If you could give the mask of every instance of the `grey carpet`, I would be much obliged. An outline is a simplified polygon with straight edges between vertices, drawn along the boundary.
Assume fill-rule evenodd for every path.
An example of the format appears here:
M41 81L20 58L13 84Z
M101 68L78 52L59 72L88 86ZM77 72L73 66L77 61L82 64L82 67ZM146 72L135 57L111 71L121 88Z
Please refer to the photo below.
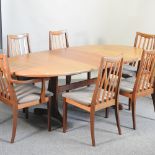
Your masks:
M30 116L28 120L24 119L24 115L21 110L19 113L18 125L16 138L14 144L10 144L9 142L11 135L11 112L9 108L3 104L0 104L0 155L66 155L104 155L102 154L111 155L155 155L155 114L153 110L152 100L150 97L140 98L137 101L137 129L135 132L132 128L131 112L127 110L127 99L123 97L120 97L120 102L124 103L124 110L120 111L120 118L122 131L122 135L120 137L118 134L115 122L114 110L110 108L110 115L108 119L104 118L104 110L96 112L95 125L96 147L92 147L91 143L89 127L89 114L83 111L69 105L68 118L68 133L62 133L62 128L60 128L60 124L54 120L52 120L52 132L47 131L47 120L46 116L38 116L33 113L33 109L31 109ZM62 110L61 97L59 99L59 107L60 111Z

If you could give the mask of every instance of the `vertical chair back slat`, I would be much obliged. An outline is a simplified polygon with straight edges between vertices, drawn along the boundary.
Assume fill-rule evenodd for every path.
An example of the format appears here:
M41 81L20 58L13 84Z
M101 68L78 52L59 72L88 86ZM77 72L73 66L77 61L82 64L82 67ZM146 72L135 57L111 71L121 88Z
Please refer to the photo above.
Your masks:
M68 38L67 32L63 31L50 31L49 34L49 49L51 50L64 48L68 48L69 47Z
M13 101L16 101L16 95L14 91L13 87L10 81L11 81L11 76L7 60L7 57L5 55L1 54L0 55L0 99L7 101L10 103L12 102L13 104Z
M136 80L135 86L134 89L136 92L137 93L143 93L143 91L145 91L154 87L155 69L155 51L145 51L144 49L142 56L140 65Z
M109 101L113 99L117 99L118 95L119 86L120 82L120 80L122 73L123 58L122 57L118 57L116 58L102 58L100 65L99 71L98 74L98 78L96 84L95 90L93 95L92 104L105 104Z
M147 50L154 50L155 48L155 35L140 33L141 32L137 32L136 35L134 46L134 47L141 48Z
M31 52L30 47L29 39L29 35L27 32L26 34L16 35L8 35L7 38L7 46L8 50L7 48L8 54L7 52L8 57L16 56L30 53Z

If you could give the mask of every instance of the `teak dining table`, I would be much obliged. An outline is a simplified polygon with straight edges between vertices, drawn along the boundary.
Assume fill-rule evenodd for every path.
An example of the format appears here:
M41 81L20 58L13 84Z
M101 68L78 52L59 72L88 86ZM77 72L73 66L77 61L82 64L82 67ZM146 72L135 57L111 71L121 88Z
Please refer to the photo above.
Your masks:
M51 112L52 116L56 118L60 121L62 121L62 117L58 109L58 94L67 90L69 90L95 83L96 78L91 79L73 83L61 86L58 86L58 77L66 75L74 75L80 73L88 72L90 71L97 70L99 66L101 57L105 56L109 57L113 57L122 55L125 63L129 63L136 59L141 59L142 49L137 48L129 46L115 45L86 45L88 46L72 47L63 49L59 49L51 51L47 50L46 51L36 52L20 56L13 57L9 58L9 62L11 73L16 75L16 76L36 78L46 78L46 77L50 78L48 88L48 90L54 93L52 100Z

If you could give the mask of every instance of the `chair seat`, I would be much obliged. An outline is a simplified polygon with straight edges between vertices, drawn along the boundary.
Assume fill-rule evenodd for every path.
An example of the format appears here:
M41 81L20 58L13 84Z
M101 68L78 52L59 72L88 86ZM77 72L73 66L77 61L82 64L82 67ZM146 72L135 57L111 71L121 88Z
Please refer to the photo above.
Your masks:
M38 87L32 84L17 84L19 85L15 85L14 87L16 94L18 103L20 104L23 103L35 101L40 99L41 92L41 88ZM51 96L53 96L53 93L48 91L45 92L46 97Z
M88 87L84 87L79 89L73 90L67 93L63 93L62 96L66 98L70 99L82 104L87 106L91 105L93 94L95 89L95 85L92 85ZM107 95L107 91L106 91L104 99L106 100ZM112 98L112 96L113 95L109 94L109 98ZM102 100L102 95L101 95L100 100L101 102ZM102 94L104 90L103 89L101 93Z
M125 78L124 80L128 81L129 82L135 83L136 79L136 77L134 75L133 77Z
M134 82L130 81L125 80L127 79L123 79L122 81L121 79L120 87L120 91L122 91L129 92L129 93L133 92L134 84Z
M131 72L136 72L137 71L137 67L129 65L130 64L125 64L124 66L123 64L123 69L133 71Z
M137 68L137 67L129 65L130 64L127 64L123 65L123 74L125 74L131 76L136 76Z
M120 89L121 91L125 91L130 93L133 92L134 87L136 79L136 77L129 77L131 78L122 79L120 85ZM144 85L144 89L147 89L151 87L151 84L147 82L145 82ZM140 90L142 90L142 84L140 87Z

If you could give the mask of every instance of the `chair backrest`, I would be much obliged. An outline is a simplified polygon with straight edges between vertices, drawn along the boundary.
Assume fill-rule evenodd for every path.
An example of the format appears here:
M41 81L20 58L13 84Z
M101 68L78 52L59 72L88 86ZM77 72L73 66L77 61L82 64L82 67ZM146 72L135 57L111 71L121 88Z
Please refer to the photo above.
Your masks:
M92 104L104 103L105 104L109 101L113 99L117 99L118 98L119 88L120 80L122 75L122 71L123 59L122 57L110 58L104 58L106 57L102 58L99 69L98 76L94 93L93 95Z
M68 36L66 31L62 30L63 31L49 31L49 50L59 49L64 48L68 48L69 46L68 40Z
M30 53L31 52L30 48L29 35L28 33L24 33L26 34L14 35L8 35L7 38L7 53L8 57L16 56Z
M155 35L147 34L139 32L137 32L136 35L134 45L134 47L141 48L147 50L154 50L155 48Z
M9 68L7 59L6 55L2 54L0 54L0 100L6 103L6 102L9 103L13 103L13 101L16 101L16 95L12 84L11 83L11 77L10 70Z
M153 51L148 51L144 50L141 58L139 69L137 75L137 76L134 88L135 93L143 93L144 91L148 91L150 89L154 88L155 82L155 50Z

